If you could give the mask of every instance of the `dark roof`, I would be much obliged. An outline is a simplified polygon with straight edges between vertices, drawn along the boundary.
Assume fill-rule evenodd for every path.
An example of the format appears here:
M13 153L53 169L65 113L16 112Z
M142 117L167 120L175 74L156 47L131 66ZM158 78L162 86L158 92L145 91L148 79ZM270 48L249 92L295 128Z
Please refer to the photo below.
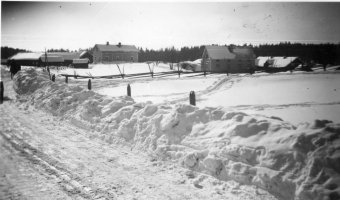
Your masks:
M47 62L64 62L64 61L63 57L59 56L55 56L47 55ZM40 58L42 62L46 62L46 56L42 55Z
M94 48L98 48L99 51L103 51L116 52L138 52L138 49L133 45L119 45L121 46L115 45L110 45L100 44L96 44Z
M232 53L229 51L228 47L224 46L205 46L205 48L209 57L212 59L234 59L236 56Z

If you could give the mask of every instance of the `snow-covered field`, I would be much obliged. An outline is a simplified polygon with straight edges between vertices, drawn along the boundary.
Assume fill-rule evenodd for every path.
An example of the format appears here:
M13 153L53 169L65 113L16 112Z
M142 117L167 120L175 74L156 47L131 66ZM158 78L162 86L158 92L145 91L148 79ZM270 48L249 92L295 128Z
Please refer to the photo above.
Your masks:
M164 79L122 80L98 81L94 80L94 91L88 91L84 86L84 81L71 80L69 85L64 84L62 79L53 84L46 75L31 69L20 72L15 78L14 87L24 105L41 109L86 130L91 137L98 137L110 144L126 144L137 150L141 150L158 159L171 160L190 170L205 174L227 182L232 180L241 184L258 187L269 192L278 199L336 199L340 197L340 188L338 184L340 180L340 136L340 123L328 122L328 116L336 116L339 110L339 74L334 72L328 73L283 73L271 75L263 74L248 75L244 74L231 76L221 75L210 75L205 77L179 79L181 84L174 86L178 80L175 76ZM302 105L303 108L297 111L303 116L303 109L324 106L331 106L330 112L324 120L313 120L319 117L317 112L310 123L295 124L279 119L274 108L283 112L286 108L295 109ZM140 99L110 92L108 87L114 85L120 87L130 82L133 88L141 87ZM184 91L192 87L197 90L198 107L188 105L188 93ZM156 104L150 103L148 93L152 96L171 98L175 93L175 97L168 102ZM269 116L262 116L240 112L258 110L266 115L267 107L273 114ZM164 87L160 94L144 89L149 85L159 88ZM205 178L196 179L195 187L201 188ZM105 90L102 95L96 92Z
M132 74L150 72L150 70L154 70L155 73L169 71L170 69L168 64L161 63L157 66L155 66L155 63L150 63L150 68L148 64L146 63L125 63L127 64L121 63L123 64L118 64L118 66L115 64L91 64L89 65L89 69L78 69L68 68L61 71L59 73L74 75L74 71L76 71L77 75L82 75L87 76L90 74L93 76L118 75L121 73L128 74Z
M136 79L132 77L127 79L103 80L96 79L91 82L95 84L94 91L104 95L116 97L125 95L127 84L131 85L133 99L137 102L144 102L151 101L154 103L163 103L167 102L176 103L188 103L188 101L190 91L196 91L197 107L220 107L227 111L240 111L251 114L260 114L279 117L296 125L305 122L313 123L314 119L327 119L336 122L340 122L340 73L335 70L337 66L329 68L325 73L322 68L315 69L315 72L302 72L269 74L263 73L257 73L253 75L243 74L234 74L229 76L216 74L207 75L206 77L200 76L192 76L196 74L182 75L180 79L176 74L154 79L148 77ZM85 75L92 74L93 76L110 75L118 75L119 71L117 65L109 65L100 64L96 65L91 65L91 69L75 69L77 75ZM125 74L144 73L150 72L147 63L131 63L129 64L121 64L120 67L124 66ZM149 65L154 68L155 73L169 71L169 64L160 63L157 67L152 63ZM74 69L58 70L58 74L74 74ZM75 82L87 81L87 79L82 79Z

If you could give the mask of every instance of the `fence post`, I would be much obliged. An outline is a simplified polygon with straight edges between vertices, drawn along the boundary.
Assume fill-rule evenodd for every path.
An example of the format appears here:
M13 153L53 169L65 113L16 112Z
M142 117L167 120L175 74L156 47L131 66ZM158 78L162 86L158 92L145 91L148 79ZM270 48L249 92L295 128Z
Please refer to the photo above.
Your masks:
M68 83L68 76L65 76L65 83Z
M2 104L4 99L4 86L3 81L0 81L0 104Z
M178 74L179 79L180 77L180 63L177 64Z
M189 101L190 105L192 105L196 106L196 102L195 93L194 91L191 91L189 95Z
M131 98L131 89L130 84L128 84L127 89L127 96L130 96Z
M90 78L88 81L88 90L91 90L92 89L91 80Z
M54 83L55 81L55 74L53 74L51 79Z
M204 77L206 77L206 71L204 71Z
M51 77L50 70L49 66L47 66L47 71L50 79L51 81Z

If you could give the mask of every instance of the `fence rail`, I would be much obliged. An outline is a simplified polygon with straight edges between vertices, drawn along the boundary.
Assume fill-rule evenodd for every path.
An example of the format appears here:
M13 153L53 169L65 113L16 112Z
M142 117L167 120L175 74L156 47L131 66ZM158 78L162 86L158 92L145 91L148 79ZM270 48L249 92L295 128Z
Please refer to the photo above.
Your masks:
M126 77L133 78L141 78L152 77L154 78L159 77L157 78L162 77L169 76L181 74L195 74L191 77L200 76L202 76L208 74L221 74L219 73L208 72L198 71L194 72L180 71L170 71L166 72L156 72L158 73L152 72L153 73L148 72L144 73L124 74L107 75L103 76L91 76L72 74L59 74L60 76L69 77L80 78L89 79L87 78L96 79L102 79L100 78L106 79L110 79Z

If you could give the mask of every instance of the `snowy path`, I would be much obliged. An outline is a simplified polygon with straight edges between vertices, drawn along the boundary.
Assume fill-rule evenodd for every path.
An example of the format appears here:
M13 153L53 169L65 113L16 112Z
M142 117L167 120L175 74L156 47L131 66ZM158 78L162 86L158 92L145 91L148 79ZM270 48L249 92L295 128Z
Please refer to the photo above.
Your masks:
M224 182L203 174L189 171L180 167L175 163L160 161L151 158L139 152L131 151L128 145L110 145L99 139L89 137L91 134L47 114L29 107L24 107L19 103L15 101L15 96L10 86L11 81L5 80L6 94L12 100L0 105L0 156L1 160L0 169L0 199L276 199L264 191L250 186L240 185L234 182Z

